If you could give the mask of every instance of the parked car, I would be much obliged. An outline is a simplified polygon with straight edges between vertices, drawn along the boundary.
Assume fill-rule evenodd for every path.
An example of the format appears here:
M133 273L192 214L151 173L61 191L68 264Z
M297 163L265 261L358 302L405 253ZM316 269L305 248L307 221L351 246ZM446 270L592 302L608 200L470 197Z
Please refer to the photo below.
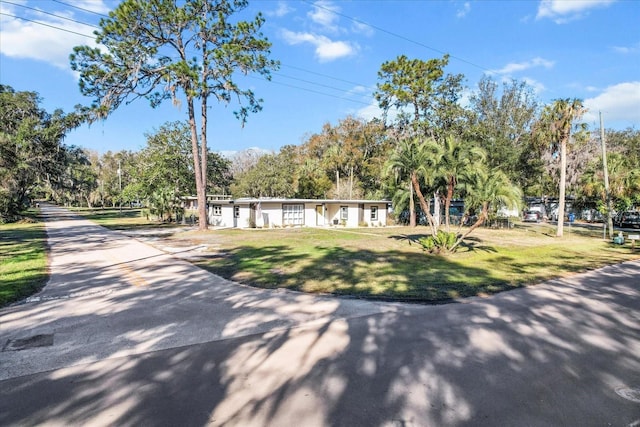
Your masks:
M527 210L529 211L525 211L523 218L524 223L525 222L540 222L541 218L540 212L539 211L535 211Z
M625 228L640 228L640 211L627 211L619 214L616 218L617 226Z

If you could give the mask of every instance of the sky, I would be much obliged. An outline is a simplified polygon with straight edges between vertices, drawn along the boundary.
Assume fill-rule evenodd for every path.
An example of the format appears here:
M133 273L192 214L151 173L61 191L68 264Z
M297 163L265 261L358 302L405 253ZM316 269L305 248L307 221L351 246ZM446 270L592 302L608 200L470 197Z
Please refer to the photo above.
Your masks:
M295 1L253 0L241 14L246 20L261 12L266 20L261 32L272 42L271 58L281 62L280 69L272 73L271 82L259 76L248 76L240 81L243 88L252 90L263 102L263 111L250 115L245 127L232 115L237 106L210 102L208 141L211 150L227 155L247 149L278 151L284 144L300 145L313 133L320 133L325 123L337 124L341 119L352 116L368 120L382 115L373 97L381 64L403 55L424 60L451 55L445 73L464 74L467 96L475 90L480 79L486 74L499 82L515 79L527 82L543 104L561 98L581 98L589 111L583 120L595 129L599 124L598 113L602 112L605 128L640 128L640 0L524 0L430 1L408 0ZM93 36L101 19L117 6L117 0L0 0L0 83L21 91L36 91L42 99L41 106L51 112L58 107L69 113L78 104L89 105L93 100L83 96L78 89L78 75L71 70L68 57L75 45L96 45ZM106 119L71 131L64 142L100 152L126 150L138 151L145 146L146 137L167 122L187 120L185 105L174 106L169 100L154 110L144 98L121 107Z

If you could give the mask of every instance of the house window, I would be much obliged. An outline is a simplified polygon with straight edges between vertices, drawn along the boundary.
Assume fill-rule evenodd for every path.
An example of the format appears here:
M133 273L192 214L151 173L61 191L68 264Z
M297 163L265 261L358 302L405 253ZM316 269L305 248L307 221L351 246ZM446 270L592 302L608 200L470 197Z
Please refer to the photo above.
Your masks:
M213 216L221 216L222 214L222 206L220 205L214 205L212 206L213 210Z
M283 222L282 220L283 225L304 225L304 204L282 204Z
M234 216L235 218L239 218L240 216L240 206L234 206Z
M340 219L346 221L348 220L348 207L346 206L341 206L340 209Z
M378 221L378 207L376 206L371 206L370 209L371 214L370 217L371 221Z

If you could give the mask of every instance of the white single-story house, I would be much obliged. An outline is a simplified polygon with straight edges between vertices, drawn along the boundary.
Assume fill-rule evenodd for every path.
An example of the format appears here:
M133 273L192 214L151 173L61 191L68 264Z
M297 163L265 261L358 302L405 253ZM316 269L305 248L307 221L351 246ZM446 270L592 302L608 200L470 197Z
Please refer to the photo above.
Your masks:
M210 225L221 227L244 228L266 228L296 226L319 227L344 226L349 227L368 226L373 227L386 225L390 201L386 200L355 200L309 199L263 198L216 199L208 197L208 220ZM185 199L185 208L197 209L197 203L193 204L193 197L189 197Z

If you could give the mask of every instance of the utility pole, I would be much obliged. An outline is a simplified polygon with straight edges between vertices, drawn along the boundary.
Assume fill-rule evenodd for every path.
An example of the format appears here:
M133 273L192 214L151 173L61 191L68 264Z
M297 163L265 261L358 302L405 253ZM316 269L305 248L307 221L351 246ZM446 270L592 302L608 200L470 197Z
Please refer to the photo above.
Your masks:
M603 123L602 112L599 112L600 126L600 135L602 148L603 168L604 176L605 192L607 208L607 224L609 232L609 237L613 239L613 222L611 214L612 209L611 204L611 200L609 182L607 160L606 146L605 137L605 133Z

